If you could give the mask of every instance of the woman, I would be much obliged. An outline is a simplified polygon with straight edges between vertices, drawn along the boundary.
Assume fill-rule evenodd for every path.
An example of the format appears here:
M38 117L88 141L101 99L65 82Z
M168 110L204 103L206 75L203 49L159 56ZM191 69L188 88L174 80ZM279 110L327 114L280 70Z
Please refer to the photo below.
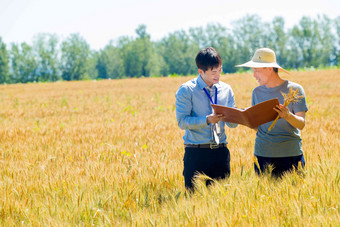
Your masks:
M289 73L276 63L276 57L274 51L268 48L262 48L255 51L254 57L250 61L236 67L249 67L253 70L255 79L259 82L259 86L254 89L252 95L252 105L274 98L278 98L281 104L274 109L280 117L272 130L268 130L272 122L261 125L257 128L254 153L257 160L254 165L255 171L258 174L262 173L269 169L274 177L280 177L285 173L294 169L298 169L299 162L303 168L305 164L303 155L301 139L301 131L305 125L305 117L308 109L306 103L304 91L301 85L281 78L278 73L278 70ZM286 107L283 105L284 101L283 93L288 93L291 88L295 91L297 89L299 98L296 103L291 103Z

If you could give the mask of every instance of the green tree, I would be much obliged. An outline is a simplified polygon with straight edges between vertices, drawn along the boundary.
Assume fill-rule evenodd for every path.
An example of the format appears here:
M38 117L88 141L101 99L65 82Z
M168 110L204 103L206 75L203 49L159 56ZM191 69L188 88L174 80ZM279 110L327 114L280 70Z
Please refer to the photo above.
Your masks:
M92 50L91 50L88 57L87 61L88 69L86 76L84 79L97 79L98 77L97 63L99 58L99 52Z
M7 83L10 81L9 74L9 56L8 52L6 48L6 44L3 42L1 36L0 39L0 83Z
M154 77L156 77L166 75L167 68L163 56L161 56L158 52L154 51L153 51L146 66L146 71L147 71L149 76Z
M290 45L291 52L288 57L291 66L295 68L304 67L318 66L318 50L320 46L320 38L318 32L318 26L317 22L309 17L303 16L299 23L300 24L294 26L290 33Z
M112 47L111 48L111 52L116 65L118 64L119 66L118 70L120 71L121 62L118 59L117 53L119 53L120 58L123 62L124 74L129 77L135 77L146 76L146 77L159 75L161 73L161 69L163 62L162 56L159 55L150 39L150 35L146 31L146 25L139 25L136 30L137 38L133 39L128 37L121 37L118 41L118 47L119 51Z
M61 78L60 71L60 63L58 57L58 52L57 47L58 43L58 39L56 35L44 34L39 34L35 39L33 43L33 47L36 53L36 59L38 63L38 72L37 78L38 76L39 81L56 81Z
M98 72L98 78L102 78L105 79L109 78L113 79L118 78L122 78L124 75L124 71L123 60L120 56L120 49L114 46L112 40L104 49L98 52L98 58L96 66L96 68Z
M230 34L228 29L219 24L208 24L204 32L207 36L206 40L211 40L206 43L206 46L211 46L213 47L220 53L222 60L223 71L229 73L234 72L238 69L234 65L239 64L238 53L236 47L235 49L236 44L236 40L234 39L232 34Z
M214 47L215 49L221 47L221 43L228 34L227 32L227 28L224 27L220 24L211 24L213 23L206 25L206 28L199 27L195 28L190 28L189 31L189 35L192 42L199 46L200 49L207 47Z
M91 53L90 48L87 42L78 34L71 34L66 40L61 43L61 51L62 49L61 58L61 66L62 78L69 81L72 80L79 80L89 78L89 68L88 61L90 57Z
M252 56L255 51L259 48L264 47L263 36L266 27L263 23L261 19L258 15L248 15L233 22L232 25L233 27L232 32L236 42L235 47L238 51L236 56L240 63L249 60Z
M123 62L124 72L124 74L128 77L134 77L141 76L142 72L141 67L142 69L142 64L139 60L140 50L136 49L133 48L135 48L133 44L134 40L128 37L121 37L118 41L118 47L120 50L120 56Z
M324 67L331 66L333 61L334 61L335 56L334 55L334 51L336 47L334 40L336 40L336 38L333 32L333 30L332 25L333 25L332 21L328 16L324 15L322 16L318 16L317 21L317 30L315 30L315 34L316 32L318 39L319 37L318 44L319 44L315 50L316 54L314 62L317 67Z
M141 75L148 76L146 77L150 76L150 67L148 67L148 64L153 54L153 45L150 39L150 35L146 32L146 26L144 25L139 25L137 29L136 28L136 33L138 37L133 44L134 44L133 47L136 51L137 50L139 61L141 61Z
M209 40L206 44L205 48L206 47L210 46L215 48L218 49L222 46L222 42L223 42L225 37L227 37L227 29L220 24L208 24L205 30L205 33L207 37L206 40Z
M193 43L194 43L201 49L207 47L208 47L209 39L208 35L206 35L205 30L203 27L197 27L195 28L189 28L189 35Z
M107 70L107 64L108 60L107 53L104 52L106 52L104 48L103 50L101 50L96 54L98 55L97 58L96 67L98 75L97 77L102 79L106 79L109 78Z
M138 38L132 42L128 54L129 54L129 58L131 61L132 66L130 69L130 75L140 77L140 76L144 76L148 77L149 76L149 72L147 71L146 67L150 58L152 50L152 44L148 38L144 38L140 37Z
M164 60L168 67L168 73L171 74L187 75L192 74L197 72L196 66L194 58L199 50L199 47L197 43L191 41L190 36L186 32L182 30L183 31L177 31L168 35L168 37L162 39L159 44L160 50L161 55L163 56Z
M339 66L340 66L340 16L338 16L338 17L334 19L335 32L336 36L335 34L334 45L335 47L333 51L333 56L334 56L333 60L333 64Z
M237 43L232 34L228 34L224 37L220 39L220 45L217 49L221 56L222 60L223 71L227 73L232 73L237 71L239 69L234 66L241 63L239 52L237 48L234 46L237 46Z
M11 71L10 82L13 83L22 83L33 82L38 81L37 74L37 70L38 66L37 62L35 58L34 52L31 46L24 42L20 46L16 44L12 44L10 54L10 63Z
M283 67L288 67L287 59L288 51L287 47L288 43L288 38L285 29L285 23L284 18L280 17L275 17L272 21L268 28L269 28L268 37L268 42L267 46L266 43L264 46L271 48L275 51L276 55L277 62Z
M303 67L303 53L302 55L303 50L301 48L302 43L299 41L301 36L300 33L301 33L298 27L296 26L293 27L293 28L289 30L288 35L289 39L288 40L288 46L287 46L289 54L287 55L286 64L287 64L289 68L296 68Z

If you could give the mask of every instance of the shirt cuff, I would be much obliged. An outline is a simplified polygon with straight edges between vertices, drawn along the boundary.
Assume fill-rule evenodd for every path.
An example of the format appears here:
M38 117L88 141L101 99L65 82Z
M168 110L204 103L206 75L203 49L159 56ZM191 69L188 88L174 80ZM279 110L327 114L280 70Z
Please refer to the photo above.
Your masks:
M198 123L203 127L210 125L207 123L207 116L203 116L205 117L200 117Z

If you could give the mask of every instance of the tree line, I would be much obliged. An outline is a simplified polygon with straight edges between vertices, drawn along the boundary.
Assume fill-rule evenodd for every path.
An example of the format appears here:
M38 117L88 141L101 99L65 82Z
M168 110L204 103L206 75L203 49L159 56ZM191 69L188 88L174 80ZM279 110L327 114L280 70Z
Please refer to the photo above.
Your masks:
M248 15L233 22L230 29L220 24L209 24L205 27L199 27L191 28L187 31L181 30L170 33L159 41L152 41L145 25L139 25L135 31L136 37L123 36L114 41L110 41L102 50L92 50L86 40L78 34L72 34L61 42L55 34L38 34L30 45L24 42L20 44L13 43L6 45L0 36L0 83L21 83L45 81L97 79L164 76L175 75L191 75L197 73L194 57L201 48L212 46L220 53L223 61L223 73L232 73L242 69L234 66L249 60L257 48L264 47L272 48L276 53L278 63L283 67L289 69L331 67L340 67L340 16L333 20L325 15L320 15L315 18L303 16L299 22L291 28L286 28L284 18L276 17L270 22L264 22L259 15Z

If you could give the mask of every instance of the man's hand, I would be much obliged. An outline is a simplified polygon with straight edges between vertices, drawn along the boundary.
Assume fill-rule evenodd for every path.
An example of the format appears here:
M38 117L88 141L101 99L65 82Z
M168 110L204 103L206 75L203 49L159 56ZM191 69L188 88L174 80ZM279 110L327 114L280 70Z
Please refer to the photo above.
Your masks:
M279 114L280 118L284 118L285 119L291 114L288 108L284 106L281 104L278 105L273 109Z
M223 117L223 115L221 114L216 115L216 114L213 113L213 114L208 115L207 118L207 124L214 123L218 123Z
M301 130L304 128L305 124L305 112L298 112L294 114L290 112L288 108L280 104L281 105L277 105L274 109L279 115L280 117L284 119L292 125L292 126L297 128Z

